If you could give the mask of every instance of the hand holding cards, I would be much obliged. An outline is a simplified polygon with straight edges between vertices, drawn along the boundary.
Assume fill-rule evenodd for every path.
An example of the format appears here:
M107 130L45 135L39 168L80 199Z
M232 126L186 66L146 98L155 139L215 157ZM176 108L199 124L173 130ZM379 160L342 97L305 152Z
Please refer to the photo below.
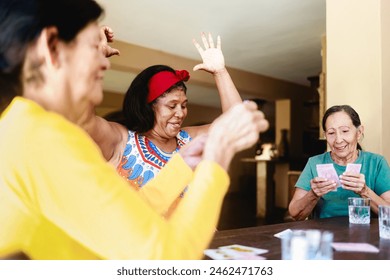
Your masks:
M332 163L329 164L317 164L316 166L318 177L319 177L334 181L336 183L336 187L342 186L339 180L339 178L334 167Z
M325 179L334 181L336 184L336 189L341 186L341 183L338 176L333 164L331 163L329 164L317 164L316 167L318 177L325 178ZM346 172L356 173L359 174L361 169L361 164L349 163L348 162L345 173Z

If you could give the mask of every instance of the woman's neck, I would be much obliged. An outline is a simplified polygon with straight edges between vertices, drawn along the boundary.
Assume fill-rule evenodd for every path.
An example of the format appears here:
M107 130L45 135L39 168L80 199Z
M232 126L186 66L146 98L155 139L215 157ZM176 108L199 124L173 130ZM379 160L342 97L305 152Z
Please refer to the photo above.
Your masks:
M355 151L346 157L344 158L337 157L334 153L330 152L330 155L332 159L336 164L345 166L349 163L352 163L356 161L359 155L359 150L355 150Z
M143 135L149 139L153 144L163 151L167 153L171 153L175 151L177 147L177 141L176 137L164 137L160 135L155 131L153 129L141 134Z

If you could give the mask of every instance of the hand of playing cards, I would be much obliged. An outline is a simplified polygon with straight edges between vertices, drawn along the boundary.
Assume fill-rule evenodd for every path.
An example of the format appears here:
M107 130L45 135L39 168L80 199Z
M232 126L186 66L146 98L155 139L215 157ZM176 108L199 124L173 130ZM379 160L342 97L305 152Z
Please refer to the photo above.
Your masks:
M332 163L328 164L317 164L316 166L318 177L324 178L336 182L336 187L340 187L341 185L339 178L335 169ZM361 169L361 164L348 163L346 168L346 172L351 172L359 174Z
M336 184L336 188L340 186L341 186L340 180L332 163L328 164L317 164L316 166L318 177L324 178L329 180L333 180Z
M204 251L204 254L212 259L219 260L263 260L267 258L258 255L260 254L267 253L269 250L262 249L246 246L234 244L235 245L224 246L217 249L208 249Z

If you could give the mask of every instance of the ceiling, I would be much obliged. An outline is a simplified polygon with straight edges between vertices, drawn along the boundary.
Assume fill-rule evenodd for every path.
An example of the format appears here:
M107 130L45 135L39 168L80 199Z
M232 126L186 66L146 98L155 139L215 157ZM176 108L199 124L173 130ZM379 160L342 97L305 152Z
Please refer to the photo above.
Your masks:
M114 39L192 59L200 60L199 55L192 43L193 38L200 40L200 32L210 32L214 35L220 35L222 40L222 48L227 66L304 85L309 85L307 77L317 75L321 70L321 37L325 34L326 22L326 0L200 0L193 1L172 0L96 0L105 8L106 14L102 23L111 26L116 34ZM124 93L133 78L133 74L108 71L105 81L105 88ZM196 97L189 98L192 103L196 103Z

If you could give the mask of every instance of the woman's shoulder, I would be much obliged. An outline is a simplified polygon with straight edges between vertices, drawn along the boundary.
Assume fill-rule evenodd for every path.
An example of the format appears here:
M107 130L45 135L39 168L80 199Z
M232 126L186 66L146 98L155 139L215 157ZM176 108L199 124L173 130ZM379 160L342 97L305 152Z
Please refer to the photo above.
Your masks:
M317 164L322 163L327 163L329 161L330 157L329 152L324 152L324 153L316 155L309 157L309 160L307 160L311 163Z
M176 136L179 141L187 143L188 142L192 140L191 136L189 134L186 130L182 129L181 129L177 135L178 136Z
M383 155L371 152L366 151L362 151L360 152L362 156L365 160L374 160L379 161L384 160L386 161L385 157Z

